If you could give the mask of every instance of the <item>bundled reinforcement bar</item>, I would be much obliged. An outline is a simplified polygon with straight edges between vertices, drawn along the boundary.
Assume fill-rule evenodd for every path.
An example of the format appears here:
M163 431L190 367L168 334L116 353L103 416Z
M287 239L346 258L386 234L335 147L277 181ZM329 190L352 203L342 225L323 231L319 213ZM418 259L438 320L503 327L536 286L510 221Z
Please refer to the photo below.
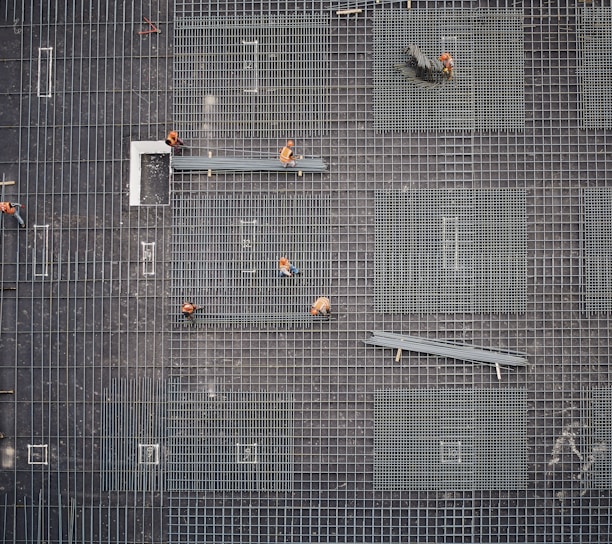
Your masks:
M248 172L262 172L260 171L296 173L300 172L309 173L323 173L327 171L327 166L321 158L299 159L295 167L285 167L276 159L261 159L230 157L201 157L179 156L172 158L171 166L174 171L188 172L207 171L215 173Z
M485 348L478 348L473 346L444 341L435 341L423 338L389 333L382 331L374 331L372 337L364 341L365 344L374 346L394 348L462 360L469 362L510 367L521 366L527 366L528 363L522 353L514 352L504 352L489 350Z

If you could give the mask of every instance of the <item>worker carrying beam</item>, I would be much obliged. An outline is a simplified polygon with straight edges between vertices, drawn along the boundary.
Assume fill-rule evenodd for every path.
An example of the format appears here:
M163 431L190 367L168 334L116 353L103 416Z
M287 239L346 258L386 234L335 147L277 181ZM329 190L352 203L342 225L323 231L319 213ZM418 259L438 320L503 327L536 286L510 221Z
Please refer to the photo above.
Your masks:
M279 270L279 276L284 277L292 277L295 275L299 275L300 273L299 269L289 261L288 257L281 257L278 264Z
M166 138L165 143L172 148L174 154L178 155L182 155L182 146L184 146L184 142L179 137L177 132L173 130L169 132Z
M286 168L287 166L292 167L296 167L297 163L294 158L294 153L293 148L295 144L294 144L293 140L288 140L285 146L280 150L280 154L279 158L282 165Z
M324 316L331 314L331 306L329 298L325 297L320 297L311 305L310 313L315 316L321 315Z
M9 215L13 215L23 229L25 226L25 222L21 216L19 212L19 208L24 208L25 206L19 203L4 202L0 202L0 212L5 213Z

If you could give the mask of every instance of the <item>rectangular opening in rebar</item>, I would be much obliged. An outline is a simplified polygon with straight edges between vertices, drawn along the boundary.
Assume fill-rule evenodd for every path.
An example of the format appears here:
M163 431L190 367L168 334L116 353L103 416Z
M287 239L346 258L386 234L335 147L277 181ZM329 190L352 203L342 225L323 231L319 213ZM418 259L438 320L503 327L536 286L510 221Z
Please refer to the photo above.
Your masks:
M138 444L138 463L141 464L155 465L159 465L159 444Z
M28 464L33 465L48 465L48 444L40 445L32 445L28 444Z
M53 51L53 47L42 47L38 49L38 69L37 92L37 96L40 98L50 98L52 95L52 71Z
M259 45L257 40L251 41L246 41L242 40L243 52L243 70L244 86L243 91L246 93L257 93L259 84L259 72L258 59Z
M459 270L459 228L458 217L443 217L442 225L443 251L443 268L446 269Z
M34 237L32 261L33 265L33 272L35 277L48 277L48 251L49 229L49 225L33 225Z
M142 254L143 271L143 275L155 275L155 242L141 242Z

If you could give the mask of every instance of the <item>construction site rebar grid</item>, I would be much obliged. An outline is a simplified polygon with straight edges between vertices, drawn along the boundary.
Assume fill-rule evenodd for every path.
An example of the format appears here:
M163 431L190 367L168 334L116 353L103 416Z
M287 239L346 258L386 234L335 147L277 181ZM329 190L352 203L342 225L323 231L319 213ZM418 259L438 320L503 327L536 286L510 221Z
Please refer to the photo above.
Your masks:
M206 389L176 380L168 383L167 456L167 489L179 493L232 491L238 493L265 491L291 491L293 478L293 407L291 394L260 392L235 392L219 394L211 393ZM175 522L169 521L178 528L183 526L182 515Z
M320 296L328 296L330 292L331 273L329 199L315 195L282 193L235 192L197 193L176 192L173 197L172 273L171 294L171 323L181 323L180 306L188 300L202 309L194 315L194 324L266 324L279 326L306 325L316 322L309 312L313 302ZM278 261L284 255L298 268L299 274L289 277L280 276Z
M612 129L612 111L610 107L612 100L612 83L606 73L602 68L602 59L606 58L612 46L612 6L586 6L579 14L576 31L577 36L579 60L580 98L582 127L595 129L599 128Z
M376 191L376 232L375 285L376 311L383 313L467 312L485 311L512 312L524 311L526 302L527 256L525 191L509 190L482 190Z
M519 10L503 9L456 10L452 9L378 10L374 12L373 44L374 106L374 125L377 131L523 130L525 121L524 100L524 61L522 15ZM411 44L417 45L428 58L436 59L444 52L449 52L455 59L454 77L434 88L422 87L404 79L393 65L405 63L409 58L404 51ZM499 64L495 59L503 59Z
M325 14L315 15L294 14L290 17L272 15L247 17L179 18L175 19L174 120L181 134L193 145L203 147L218 138L290 138L298 130L301 137L325 134L328 130L329 78L328 42L329 38L329 20Z
M608 429L612 316L608 310L585 311L585 189L609 188L612 163L608 128L583 126L583 90L579 18L603 2L528 0L517 4L524 48L524 129L376 130L374 115L374 20L377 11L407 11L404 1L237 0L104 2L8 0L0 4L0 120L2 181L0 201L23 202L24 229L10 216L1 213L0 326L0 544L205 542L255 544L283 541L296 544L408 542L462 544L599 544L612 542L612 503L609 485ZM199 145L208 145L214 156L274 157L287 138L295 138L297 154L324 158L330 171L298 178L277 172L173 174L170 185L145 187L145 205L128 205L129 152L132 142L160 142L177 123L173 115L174 20L179 17L292 18L295 14L326 17L329 23L328 131L320 136L300 136L300 127L270 140L243 133L187 143L184 158L202 156ZM285 194L323 201L329 208L332 319L313 327L168 327L180 319L173 279L174 197L177 192L232 195L243 192L263 197ZM116 487L146 488L130 475L104 465L103 421L112 410L131 412L130 401L106 402L104 393L144 379L163 384L177 376L210 395L265 392L292 396L294 448L291 491L103 491L105 477ZM525 192L526 263L525 306L521 312L376 313L375 309L376 191L516 190ZM374 392L459 390L526 391L526 486L519 489L374 489ZM368 347L363 342L375 330L528 354L529 367L502 369L500 381L491 367L411 351ZM411 7L433 13L470 12L486 2L420 0ZM148 437L136 446L139 461L158 461L163 475L166 450ZM117 443L134 421L129 414L109 430ZM144 385L134 400L157 418ZM591 35L606 35L606 17L595 18ZM446 224L448 262L452 262L453 219ZM509 3L494 0L484 10L508 9ZM352 14L335 14L341 8L355 8ZM453 460L451 440L444 453Z
M374 462L374 488L381 490L418 490L525 489L527 482L526 431L526 394L524 390L505 389L500 391L490 390L465 389L461 390L427 390L379 391L375 393Z
M583 195L584 217L584 267L584 304L586 312L612 312L612 189L607 187L598 188L586 188Z

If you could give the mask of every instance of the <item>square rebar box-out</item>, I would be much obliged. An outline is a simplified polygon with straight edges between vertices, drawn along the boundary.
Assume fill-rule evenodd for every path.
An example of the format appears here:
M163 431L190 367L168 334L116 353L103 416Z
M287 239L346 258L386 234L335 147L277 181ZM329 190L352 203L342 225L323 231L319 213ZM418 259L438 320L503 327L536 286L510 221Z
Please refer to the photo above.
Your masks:
M491 390L480 389L430 390L385 390L375 392L374 423L374 489L379 490L414 490L525 489L527 480L526 437L526 391L517 389Z
M414 9L410 10L379 10L374 12L374 65L374 125L377 131L444 130L523 130L525 121L524 102L524 74L523 15L520 10L492 9L467 10L443 9ZM406 62L409 57L402 51L412 44L417 45L429 59L437 59L442 52L449 52L455 60L454 78L435 88L423 88L405 80L393 66ZM502 70L491 60L504 59Z
M612 312L612 188L606 187L597 187L595 188L585 188L583 194L583 224L584 238L583 243L584 273L584 304L586 312Z
M580 99L583 128L612 128L612 82L609 76L609 71L602 67L602 59L608 58L612 47L612 6L604 6L590 7L579 10L576 31L577 36L579 69L581 88Z
M174 28L175 35L174 88L174 117L182 135L191 142L213 138L255 137L284 138L298 127L302 135L318 135L326 133L328 125L329 79L329 18L327 14L302 15L293 13L289 16L209 17L176 18Z
M526 196L523 190L492 190L376 191L375 309L380 313L461 312L483 311L520 312L526 308Z
M308 312L316 297L329 295L331 276L329 198L312 195L270 194L242 192L218 192L213 194L197 193L176 193L173 200L172 271L171 290L175 321L181 319L179 308L186 299L205 309L196 314L196 323L211 324L258 324L295 325L312 323L314 318ZM300 274L293 277L279 276L278 260L284 256L299 269Z
M290 394L266 392L234 392L212 395L197 386L174 381L169 384L168 395L168 426L167 483L169 491L231 491L238 492L261 491L288 491L292 489L293 473L293 400Z

